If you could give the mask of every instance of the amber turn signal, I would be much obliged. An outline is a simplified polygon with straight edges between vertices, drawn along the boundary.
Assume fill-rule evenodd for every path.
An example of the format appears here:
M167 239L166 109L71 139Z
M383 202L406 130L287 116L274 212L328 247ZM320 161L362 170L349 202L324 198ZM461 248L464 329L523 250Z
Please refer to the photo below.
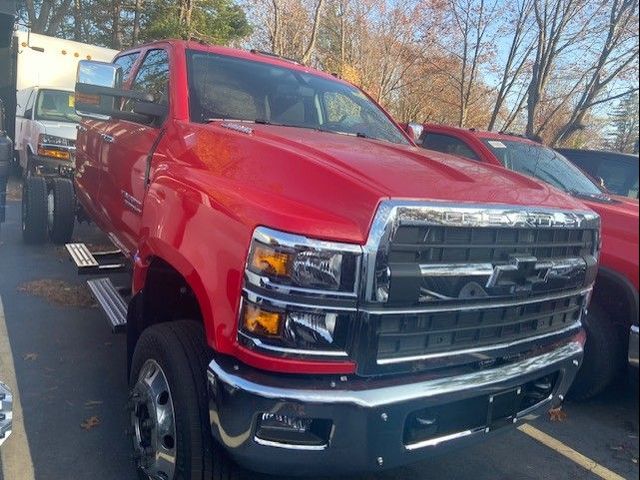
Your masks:
M265 245L256 244L252 253L251 264L253 270L271 275L280 276L284 276L288 275L291 256L285 253L279 252Z
M70 160L70 154L68 151L53 149L44 148L40 147L38 150L38 155L43 156L50 157L63 160Z
M249 303L245 303L243 314L243 326L246 331L257 334L275 336L280 332L280 327L283 316L281 313L268 311L262 309L258 306Z

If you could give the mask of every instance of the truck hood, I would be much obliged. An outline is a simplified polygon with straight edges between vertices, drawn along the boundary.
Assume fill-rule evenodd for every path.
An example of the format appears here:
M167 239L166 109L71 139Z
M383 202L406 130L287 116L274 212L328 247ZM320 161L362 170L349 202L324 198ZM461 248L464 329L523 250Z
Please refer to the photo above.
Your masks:
M77 124L68 122L58 122L46 120L37 120L42 125L43 129L43 133L68 139L75 140L77 133Z
M361 242L365 240L378 203L385 198L417 199L477 204L498 204L588 210L583 203L537 181L503 169L425 150L417 147L299 128L215 122L207 125L185 127L186 147L196 155L189 163L201 163L208 175L218 176L217 185L230 179L244 184L240 191L244 192L243 201L254 195L260 198L261 208L288 212L292 219L279 228L332 239Z

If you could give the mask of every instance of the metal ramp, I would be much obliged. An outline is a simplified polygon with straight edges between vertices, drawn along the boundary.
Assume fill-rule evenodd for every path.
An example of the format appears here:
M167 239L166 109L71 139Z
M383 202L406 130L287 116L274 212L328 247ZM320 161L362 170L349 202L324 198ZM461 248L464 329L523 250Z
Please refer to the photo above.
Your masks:
M114 333L120 333L125 331L127 320L127 304L117 288L109 278L99 278L87 281L87 284L96 300L104 312Z
M121 251L117 249L97 252L91 252L84 243L69 243L64 246L77 267L78 274L83 275L88 275L104 273L113 273L124 272L127 268Z

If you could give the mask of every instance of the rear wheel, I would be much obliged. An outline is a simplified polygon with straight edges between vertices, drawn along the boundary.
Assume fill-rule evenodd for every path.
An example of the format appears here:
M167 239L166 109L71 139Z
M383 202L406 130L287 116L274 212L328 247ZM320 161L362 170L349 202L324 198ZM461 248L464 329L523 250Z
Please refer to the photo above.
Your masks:
M51 187L48 193L48 224L49 236L52 242L56 244L64 244L69 242L73 233L75 221L75 209L76 205L74 189L71 180L64 178L54 178L51 183Z
M137 343L133 357L130 378L130 412L134 453L140 479L193 480L234 480L239 478L239 469L214 443L211 433L209 419L206 369L212 354L207 347L201 325L192 321L177 321L154 325L144 331Z
M22 223L23 239L25 243L36 244L40 244L46 242L47 236L47 214L48 210L47 197L47 186L44 178L33 176L24 179L23 183L22 204Z
M599 394L611 383L623 366L622 357L622 342L616 325L614 325L606 311L596 303L592 302L587 315L582 319L587 335L587 340L585 346L583 363L570 390L570 396L574 399L580 401L586 400Z

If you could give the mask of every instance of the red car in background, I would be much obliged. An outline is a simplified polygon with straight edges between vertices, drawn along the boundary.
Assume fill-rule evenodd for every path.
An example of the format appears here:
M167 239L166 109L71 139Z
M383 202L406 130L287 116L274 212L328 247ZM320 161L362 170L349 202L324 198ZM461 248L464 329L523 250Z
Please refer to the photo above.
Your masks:
M601 216L602 226L602 247L599 271L589 312L584 321L588 336L585 352L585 361L572 390L574 398L585 399L602 392L624 365L625 353L631 366L638 367L638 351L639 217L638 200L610 194L602 189L591 179L559 153L541 144L519 136L439 125L425 124L417 142L424 148L454 155L475 161L503 166L514 171L540 179L576 197Z

